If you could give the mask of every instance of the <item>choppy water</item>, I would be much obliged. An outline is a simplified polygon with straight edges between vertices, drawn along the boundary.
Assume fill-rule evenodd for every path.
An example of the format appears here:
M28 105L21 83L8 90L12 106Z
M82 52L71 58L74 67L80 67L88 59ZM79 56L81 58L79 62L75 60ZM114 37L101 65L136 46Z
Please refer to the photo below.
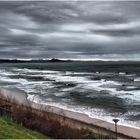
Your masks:
M139 71L140 69L140 65L128 65L120 67L120 65L114 65L110 64L106 65L94 65L89 62L85 62L78 65L74 62L67 63L60 63L36 64L2 64L0 67L0 87L13 87L21 89L28 93L28 99L33 100L36 102L57 106L62 108L87 114L91 117L101 118L108 121L112 121L112 118L116 117L120 119L120 123L122 124L140 127L140 75Z

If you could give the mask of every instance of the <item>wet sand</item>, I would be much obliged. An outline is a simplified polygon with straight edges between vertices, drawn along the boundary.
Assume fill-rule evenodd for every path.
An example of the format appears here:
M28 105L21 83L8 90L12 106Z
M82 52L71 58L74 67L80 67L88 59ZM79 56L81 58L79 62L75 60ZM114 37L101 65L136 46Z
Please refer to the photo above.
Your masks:
M88 128L88 125L91 129L93 125L95 127L93 127L95 130L96 126L102 128L107 131L113 131L114 133L114 124L109 122L107 122L103 120L94 118L90 118L88 115L80 113L70 111L48 105L43 105L36 103L30 102L32 106L33 107L37 109L47 110L48 111L55 113L59 115L65 116L65 117L74 121L76 122L74 123L79 123L80 121L81 126L86 125ZM0 91L1 94L8 97L13 98L19 102L19 103L26 104L28 103L27 96L27 94L23 91L16 89L1 88ZM140 139L140 129L136 128L134 128L126 126L118 125L118 133L123 134L127 136Z

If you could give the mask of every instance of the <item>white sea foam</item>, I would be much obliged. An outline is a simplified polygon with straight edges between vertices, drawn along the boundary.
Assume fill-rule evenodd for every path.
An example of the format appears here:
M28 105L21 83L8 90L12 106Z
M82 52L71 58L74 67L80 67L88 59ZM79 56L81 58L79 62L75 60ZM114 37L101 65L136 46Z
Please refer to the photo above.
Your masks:
M140 78L135 78L134 80L135 82L139 82L140 80Z
M57 82L70 82L78 84L77 88L78 87L85 89L97 90L98 91L107 90L110 94L115 95L116 95L121 98L128 98L134 100L139 100L139 95L138 93L140 92L139 90L125 91L124 90L118 91L117 90L115 87L116 86L120 86L121 84L121 83L113 81L106 81L105 79L97 80L91 80L85 77L79 76L74 76L73 72L67 72L66 71L65 76L63 72L46 70L40 71L41 70L27 69L14 69L14 71L23 72L27 72L26 75L28 75L28 73L39 73L41 74L36 74L36 76L41 76L45 78L50 78L48 79L54 80ZM41 85L41 90L45 86L53 88L54 86L47 84L52 82L48 82L44 83L43 81L28 81L25 79L12 79L8 77L3 77L2 80L5 81L15 83L19 83L21 88L27 91L27 92L34 91L37 85ZM5 74L5 76L9 76L7 75L12 74L14 73L9 72L3 71ZM136 88L133 86L129 86L125 88L131 89ZM71 89L69 88L65 89L62 89L62 91L68 91ZM88 74L90 73L78 73L80 74ZM73 74L73 76L70 76L66 74ZM140 79L138 78L134 80L137 81ZM75 74L79 74L77 73L79 72L75 72ZM121 74L126 74L124 73L118 73ZM128 92L129 94L129 95L127 94ZM25 74L20 74L23 75ZM22 87L25 86L27 87Z
M64 92L56 92L58 93L54 93L54 95L59 97L60 96L66 95L66 93Z
M133 86L128 86L125 88L130 89L134 89L138 87Z
M119 72L120 75L125 75L127 73L123 72Z
M136 76L136 74L128 74L125 76L132 77Z
M27 84L29 82L25 79L20 78L18 79L13 79L6 77L1 77L1 81L9 82L14 83L18 83Z

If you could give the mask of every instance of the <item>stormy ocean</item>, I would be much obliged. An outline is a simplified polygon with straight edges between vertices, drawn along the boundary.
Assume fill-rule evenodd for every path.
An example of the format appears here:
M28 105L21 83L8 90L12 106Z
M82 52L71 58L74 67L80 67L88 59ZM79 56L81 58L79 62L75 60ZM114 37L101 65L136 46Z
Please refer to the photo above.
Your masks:
M39 103L46 104L77 112L80 112L89 115L90 117L102 119L111 122L113 118L120 118L120 124L136 127L140 127L140 62L98 62L59 62L37 63L6 63L0 65L0 86L20 89L26 92L28 99Z

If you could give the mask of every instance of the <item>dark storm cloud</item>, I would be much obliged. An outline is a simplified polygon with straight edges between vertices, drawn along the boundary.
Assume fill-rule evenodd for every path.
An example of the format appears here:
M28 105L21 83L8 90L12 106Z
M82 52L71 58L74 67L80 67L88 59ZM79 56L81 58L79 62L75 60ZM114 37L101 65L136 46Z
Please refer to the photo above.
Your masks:
M127 37L132 36L136 36L140 34L140 31L138 30L133 30L135 29L131 30L123 29L117 30L112 29L108 30L97 30L93 31L94 33L107 35L112 36L116 36L121 37L122 36Z
M111 1L106 2L100 1L99 2L95 1L90 2L82 1L60 1L62 2L54 1L39 2L35 1L23 1L19 2L15 1L11 2L7 2L1 1L0 4L0 57L17 58L21 57L24 58L48 58L52 57L63 58L88 59L116 59L129 59L140 60L139 54L140 52L140 15L140 2L115 2Z

